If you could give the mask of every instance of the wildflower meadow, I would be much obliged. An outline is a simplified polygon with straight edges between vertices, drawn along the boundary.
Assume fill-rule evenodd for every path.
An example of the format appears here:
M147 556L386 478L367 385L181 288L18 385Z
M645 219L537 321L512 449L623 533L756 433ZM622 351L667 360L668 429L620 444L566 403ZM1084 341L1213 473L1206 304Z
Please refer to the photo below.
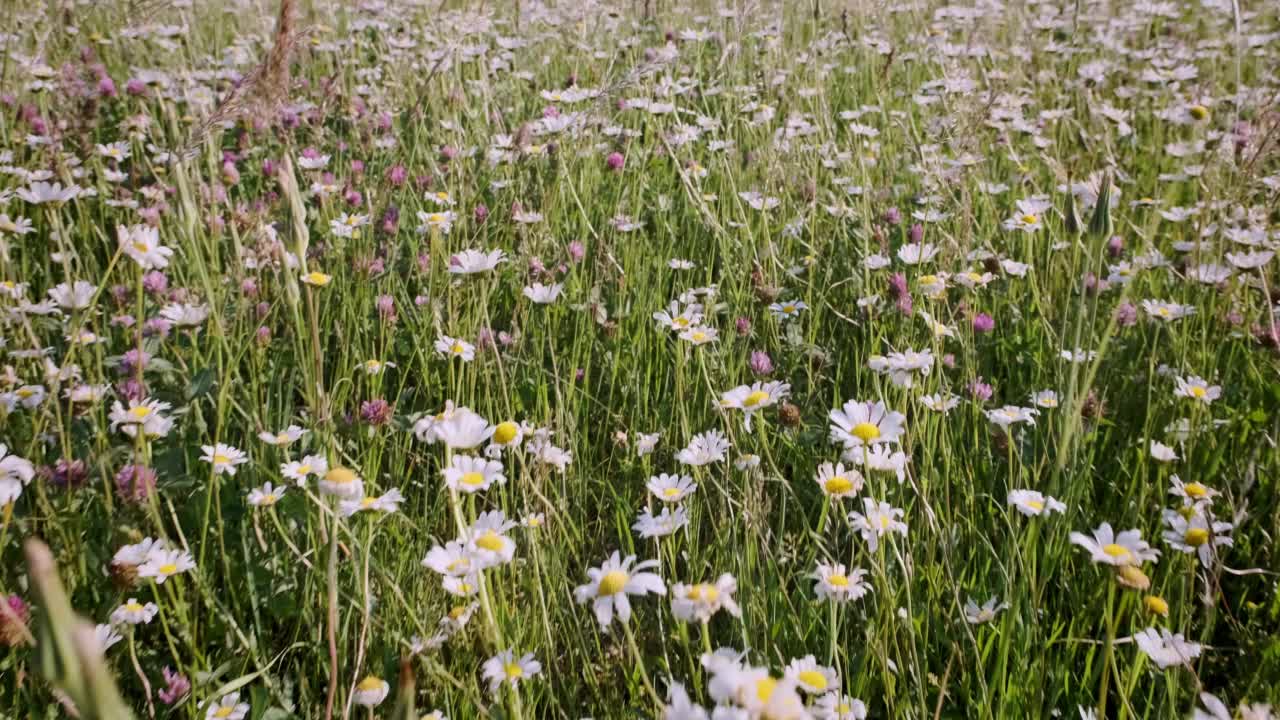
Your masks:
M6 0L0 37L0 719L387 720L503 719L842 720L869 718L1274 719L1280 711L1280 261L1280 4L1255 0L152 0Z

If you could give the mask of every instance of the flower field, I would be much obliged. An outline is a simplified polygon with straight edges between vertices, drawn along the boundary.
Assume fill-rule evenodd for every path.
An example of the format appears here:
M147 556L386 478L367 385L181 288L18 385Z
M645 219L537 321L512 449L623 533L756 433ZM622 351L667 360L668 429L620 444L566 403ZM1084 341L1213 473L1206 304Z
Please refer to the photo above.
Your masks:
M607 718L838 720L869 718L1276 718L1280 707L1280 261L1280 5L1239 0L842 1L54 0L8 6L0 59L0 718L374 719Z

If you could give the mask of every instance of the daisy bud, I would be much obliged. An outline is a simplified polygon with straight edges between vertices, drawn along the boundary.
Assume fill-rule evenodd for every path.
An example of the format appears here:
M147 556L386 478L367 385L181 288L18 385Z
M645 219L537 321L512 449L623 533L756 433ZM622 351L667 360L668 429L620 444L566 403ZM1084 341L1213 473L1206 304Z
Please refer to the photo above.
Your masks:
M1144 607L1150 613L1164 617L1168 615L1169 609L1168 603L1162 597L1151 595L1144 597Z
M1126 565L1117 567L1116 581L1123 586L1139 590L1147 590L1150 586L1150 579L1139 567L1132 565Z

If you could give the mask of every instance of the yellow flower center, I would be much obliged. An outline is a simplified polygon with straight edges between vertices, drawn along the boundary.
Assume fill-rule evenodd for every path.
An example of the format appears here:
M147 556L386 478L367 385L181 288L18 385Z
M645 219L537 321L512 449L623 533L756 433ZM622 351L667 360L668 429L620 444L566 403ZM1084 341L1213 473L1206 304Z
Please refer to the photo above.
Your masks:
M719 590L713 585L705 583L702 583L691 586L686 593L686 598L692 601L699 602L714 603L719 597Z
M1111 543L1103 546L1102 551L1107 555L1114 558L1126 558L1130 556L1130 551L1125 547L1115 543Z
M383 680L373 676L368 676L357 685L357 689L361 691L371 691L380 690L383 685Z
M261 505L271 505L275 504L278 499L277 495L271 494L264 494L261 499Z
M1203 528L1189 528L1184 535L1184 542L1193 547L1198 547L1203 545L1209 541L1209 533L1207 529Z
M326 474L324 478L326 482L338 484L345 484L353 482L357 480L357 476L352 470L342 467L337 467L329 470Z
M137 252L141 253L145 253L150 251L150 247L147 243L135 241L132 244L133 249Z
M677 327L683 328L688 326L689 322L688 318L681 317L677 317L673 319L672 324Z
M367 496L361 500L360 506L363 508L368 508L372 506L377 502L378 498L373 496Z
M770 699L777 685L777 680L771 677L766 676L757 681L755 685L756 695L759 701L766 704Z
M220 718L226 718L231 716L234 711L234 706L228 706L224 705L219 707L213 714L213 717Z
M178 569L176 564L172 563L167 563L158 567L157 570L160 574L167 575L175 574Z
M1042 511L1045 505L1043 501L1031 500L1026 502L1027 506L1037 511Z
M465 558L460 558L450 562L445 568L450 572L455 573L459 571L466 570L470 568L469 561Z
M806 670L799 673L797 678L801 683L818 691L822 691L826 689L828 685L825 675L815 670Z
M701 341L705 339L707 335L703 332L699 331L693 333L691 337L695 341Z
M1021 221L1025 224L1031 225L1037 223L1039 219L1035 214L1028 213L1021 216Z
M623 591L629 579L629 575L625 572L621 570L614 570L604 574L600 579L597 596L608 596L615 595Z
M1156 596L1148 596L1144 598L1144 604L1147 610L1152 613L1164 616L1168 614L1169 608L1168 603L1163 598Z
M136 601L132 600L125 604L125 610L132 613L140 612L145 608Z
M852 430L852 434L864 442L869 442L880 437L882 433L877 425L867 422L862 422L855 425Z
M137 418L145 418L150 415L152 411L149 407L143 406L138 406L130 409L129 413Z
M847 576L842 574L833 574L827 577L828 584L835 587L845 588L849 586L849 580Z
M25 399L31 397L35 394L35 391L29 388L23 388L19 389L16 393L20 398Z
M470 487L477 487L484 484L484 477L482 473L476 472L469 472L464 473L460 481L464 485Z
M853 484L846 476L835 476L826 480L824 484L824 488L826 492L833 495L846 493L852 490Z
M489 530L476 539L476 546L485 550L496 553L502 550L503 546L502 537L493 531Z
M431 224L439 224L444 223L445 215L441 213L431 213L428 219Z
M313 271L304 276L308 283L322 286L327 284L330 280L330 276L317 271Z
M214 465L223 465L231 462L231 458L224 454L219 453L213 455L212 460Z
M920 284L925 285L930 285L935 284L938 280L937 276L929 274L931 275L927 275L921 276L919 280Z
M1197 399L1203 399L1206 395L1207 392L1205 388L1201 386L1192 386L1189 390L1190 395Z
M745 398L743 402L744 407L754 407L768 400L770 396L767 392L761 391L754 391Z
M1198 104L1193 106L1189 109L1189 113L1195 120L1202 121L1206 120L1210 117L1210 112L1208 108Z
M467 606L459 605L451 609L448 614L451 619L456 621L465 615L468 609ZM459 587L462 592L469 592L470 585L464 584Z
M504 421L496 426L493 436L494 442L500 445L505 445L510 443L517 437L519 429L515 423L510 421Z
M465 348L460 341L455 341L455 342L450 349L452 353L456 355L460 355L464 353Z
M1207 488L1203 485L1197 482L1192 482L1184 485L1183 489L1186 494L1191 497L1202 498L1207 496Z
M297 471L297 475L305 475L311 472L311 464L303 464L298 466Z
M787 304L782 307L783 312L787 314L793 314L796 310L796 306L793 304Z
M507 663L504 667L504 671L507 678L512 680L520 678L524 675L523 668L517 663Z
M436 193L436 198L442 200L449 200L449 193L442 191Z
M678 498L681 494L681 490L677 487L669 487L664 489L662 494L664 498Z

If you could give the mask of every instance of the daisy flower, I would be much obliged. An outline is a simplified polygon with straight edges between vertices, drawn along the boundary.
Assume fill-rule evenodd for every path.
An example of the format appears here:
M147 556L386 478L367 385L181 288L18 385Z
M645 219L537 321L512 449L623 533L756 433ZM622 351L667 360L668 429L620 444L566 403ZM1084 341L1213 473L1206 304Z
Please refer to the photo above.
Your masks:
M444 335L441 335L436 341L434 346L438 354L444 357L451 358L460 358L465 362L469 362L475 359L475 346L464 340Z
M1199 506L1211 504L1214 498L1218 495L1217 491L1197 481L1186 483L1176 474L1170 476L1170 488L1169 493L1182 498L1184 506Z
M359 475L352 470L344 467L335 467L326 471L319 481L318 486L321 493L346 500L356 499L364 496L363 482Z
M15 501L22 494L23 488L34 478L35 472L33 464L24 458L9 453L6 445L0 443L0 508Z
M495 431L485 418L466 407L452 408L451 403L442 416L437 416L433 423L420 434L419 438L429 437L428 442L440 441L454 450L471 450L490 439ZM415 432L419 432L416 425Z
M991 597L980 607L972 598L968 598L964 610L965 618L967 622L974 625L987 623L994 619L999 612L1008 607L1007 603L1000 603L996 597Z
M349 517L361 511L371 510L386 513L397 512L399 505L405 498L399 490L394 488L380 496L367 496L358 500L344 500L339 503L339 512L344 517Z
M865 720L868 711L865 705L861 700L833 691L822 696L815 701L812 711L816 720Z
M136 262L142 270L162 269L168 266L173 250L160 244L158 229L147 225L117 226L118 242L122 251Z
M719 431L713 429L700 434L693 437L688 446L676 453L675 458L684 465L701 466L716 462L723 461L730 444Z
M660 438L660 433L637 433L636 440L636 447L637 455L643 457L653 452Z
M300 281L305 284L314 287L321 288L329 286L333 280L333 276L319 271L310 271L300 277Z
M527 429L524 423L519 423L512 421L503 421L493 427L493 432L490 438L490 449L504 449L519 446L523 440Z
M803 311L808 309L808 305L802 301L796 300L770 304L769 309L777 319L784 321L794 319Z
M469 249L461 252L451 257L449 263L449 272L453 274L474 274L493 270L500 263L506 261L506 253L500 249L496 249L487 253Z
M664 474L651 476L646 485L647 489L660 501L670 503L678 503L696 491L697 486L689 475Z
M549 286L534 282L531 286L524 287L523 291L523 295L532 302L536 304L551 304L559 297L563 289L563 285L559 283L553 284Z
M662 720L708 720L709 716L705 709L698 705L693 703L683 685L677 682L671 682L668 687L667 702L663 709Z
M728 573L722 575L713 583L700 583L689 585L678 583L673 586L671 596L673 614L679 619L687 622L695 619L706 624L715 613L723 609L735 617L741 617L741 610L734 600L733 595L737 589L736 579Z
M687 511L679 505L673 510L669 507L664 506L658 515L654 515L650 509L646 508L642 510L632 528L643 538L663 537L674 533L688 524Z
M1054 498L1033 490L1017 489L1009 491L1007 498L1007 504L1014 507L1022 514L1028 516L1035 516L1046 515L1056 512L1063 513L1066 509L1066 505Z
M952 395L933 394L921 396L919 400L927 409L945 414L956 407L960 402L960 398Z
M1203 568L1211 567L1216 548L1233 546L1233 541L1230 534L1234 528L1232 523L1212 520L1205 512L1190 507L1185 513L1167 509L1163 511L1162 516L1167 528L1163 535L1165 542L1176 550L1187 554L1196 553Z
M1141 530L1126 530L1116 535L1109 523L1103 522L1093 533L1091 538L1079 532L1072 532L1069 537L1071 543L1080 546L1090 553L1092 562L1120 567L1127 566L1137 566L1148 561L1157 562L1160 552L1141 539Z
M1207 405L1221 396L1221 386L1211 385L1205 380L1198 376L1191 376L1187 378L1180 377L1176 378L1177 387L1174 392L1175 396L1193 399Z
M515 526L515 522L508 520L502 510L492 510L479 515L475 522L466 532L467 550L474 559L479 570L507 563L513 560L516 544L506 533Z
M863 498L864 513L850 512L848 518L853 527L859 531L871 551L876 551L881 537L894 533L905 536L908 531L907 525L898 518L904 517L905 511L894 507L890 503L877 501L870 498Z
M815 480L826 497L832 500L836 500L856 495L864 487L864 479L860 473L852 469L846 470L843 464L833 464L828 462L820 465L815 476Z
M817 662L814 655L807 655L802 658L793 660L783 669L783 677L795 682L798 690L807 694L816 695L822 694L839 685L838 676L834 668L821 665Z
M744 427L749 433L751 429L751 420L755 412L772 405L788 396L790 391L790 384L777 381L757 382L751 385L743 385L721 394L721 408L738 409L744 411Z
M703 318L702 305L693 302L682 308L679 301L672 301L666 310L655 312L652 316L659 326L674 331L679 332L700 324Z
M452 490L467 493L473 493L489 489L494 484L506 484L502 462L463 455L453 456L450 466L443 469L442 473L446 486Z
M1149 454L1153 460L1160 462L1172 462L1180 459L1172 447L1159 442L1155 440L1149 440Z
M905 479L905 472L908 461L906 454L899 450L895 450L884 444L877 444L869 447L865 445L846 448L842 453L842 459L851 463L862 466L867 470L876 472L893 473L901 484Z
M702 345L713 342L717 339L718 331L714 328L699 325L691 327L679 333L678 337L683 340L687 341L696 346Z
M430 549L422 562L422 565L442 575L451 576L463 576L471 574L476 568L465 544L456 540L448 542L445 546L435 546Z
M1149 628L1135 634L1132 638L1141 652L1148 656L1161 669L1179 665L1190 666L1191 662L1201 654L1201 645L1187 641L1181 633L1175 634L1164 628Z
M741 711L736 713L731 711L723 713L724 705L719 706L715 715L716 720L744 718L791 718L800 719L808 717L803 701L797 691L796 681L789 678L775 678L766 668L746 666L733 662L723 662L715 664L708 686L708 692L717 703L730 703Z
M309 476L323 477L328 471L328 463L326 457L319 455L308 455L303 457L301 461L291 461L280 465L280 472L284 477L292 480L298 485L304 485Z
M105 653L108 649L123 639L112 625L104 624L97 624L94 630L94 641L98 649L101 653Z
M119 401L115 402L109 415L112 429L118 429L130 437L135 437L140 427L145 436L152 437L165 436L172 427L174 422L164 414L171 406L168 402L145 399L130 400L128 409L124 408Z
M1012 426L1019 423L1035 424L1035 415L1039 413L1036 409L1007 405L1001 408L985 411L985 414L990 422L1007 430Z
M616 550L599 568L589 568L587 572L590 582L577 587L574 594L578 604L591 602L595 616L602 628L608 628L616 615L621 622L628 623L631 615L631 606L628 596L650 594L665 595L667 590L662 578L647 570L658 566L658 560L647 560L634 565L636 558L633 554L623 559Z
M240 696L239 692L233 692L223 696L219 701L207 704L205 716L206 720L244 720L251 708L249 704L239 702Z
M1050 409L1059 407L1059 399L1057 393L1052 390L1043 390L1031 394L1030 399L1031 403L1040 408Z
M155 603L149 602L145 604L139 603L135 598L131 598L111 613L110 620L112 625L127 625L148 624L158 612L158 607Z
M248 462L248 458L244 452L232 446L219 443L213 446L201 446L203 452L202 461L210 463L215 474L228 474L233 476L236 474L238 465Z
M170 577L183 573L196 567L194 560L190 554L184 551L173 549L153 548L145 561L137 567L137 576L147 578L153 578L157 584L162 584Z
M482 675L489 684L489 689L492 694L497 695L502 685L507 684L514 690L522 681L526 681L541 673L542 666L535 658L534 653L527 653L521 657L517 658L512 650L508 649L500 652L485 662L482 668Z
M1182 305L1177 303L1151 299L1142 300L1141 306L1148 316L1167 322L1177 320L1191 315L1196 312L1196 307L1189 305Z
M370 674L358 683L352 696L352 702L358 705L371 708L376 706L383 702L389 693L390 687L388 682Z
M865 582L862 577L868 573L860 568L855 568L852 572L848 572L844 564L818 564L814 572L809 575L816 580L815 593L820 600L830 600L841 603L859 599L872 590Z
M254 507L269 507L277 503L281 498L285 492L285 488L274 488L271 482L267 482L262 487L253 489L248 495L248 503Z
M276 433L265 431L258 433L259 439L268 444L279 447L286 447L304 436L308 431L296 425L291 425L286 428Z
M864 402L850 399L841 409L830 411L830 434L833 441L842 443L847 447L851 447L881 443L897 443L903 431L903 423L905 416L901 413L889 410L882 401Z
M453 211L439 211L433 212L417 211L416 216L420 224L416 230L421 233L432 232L438 232L443 235L449 235L457 214Z

